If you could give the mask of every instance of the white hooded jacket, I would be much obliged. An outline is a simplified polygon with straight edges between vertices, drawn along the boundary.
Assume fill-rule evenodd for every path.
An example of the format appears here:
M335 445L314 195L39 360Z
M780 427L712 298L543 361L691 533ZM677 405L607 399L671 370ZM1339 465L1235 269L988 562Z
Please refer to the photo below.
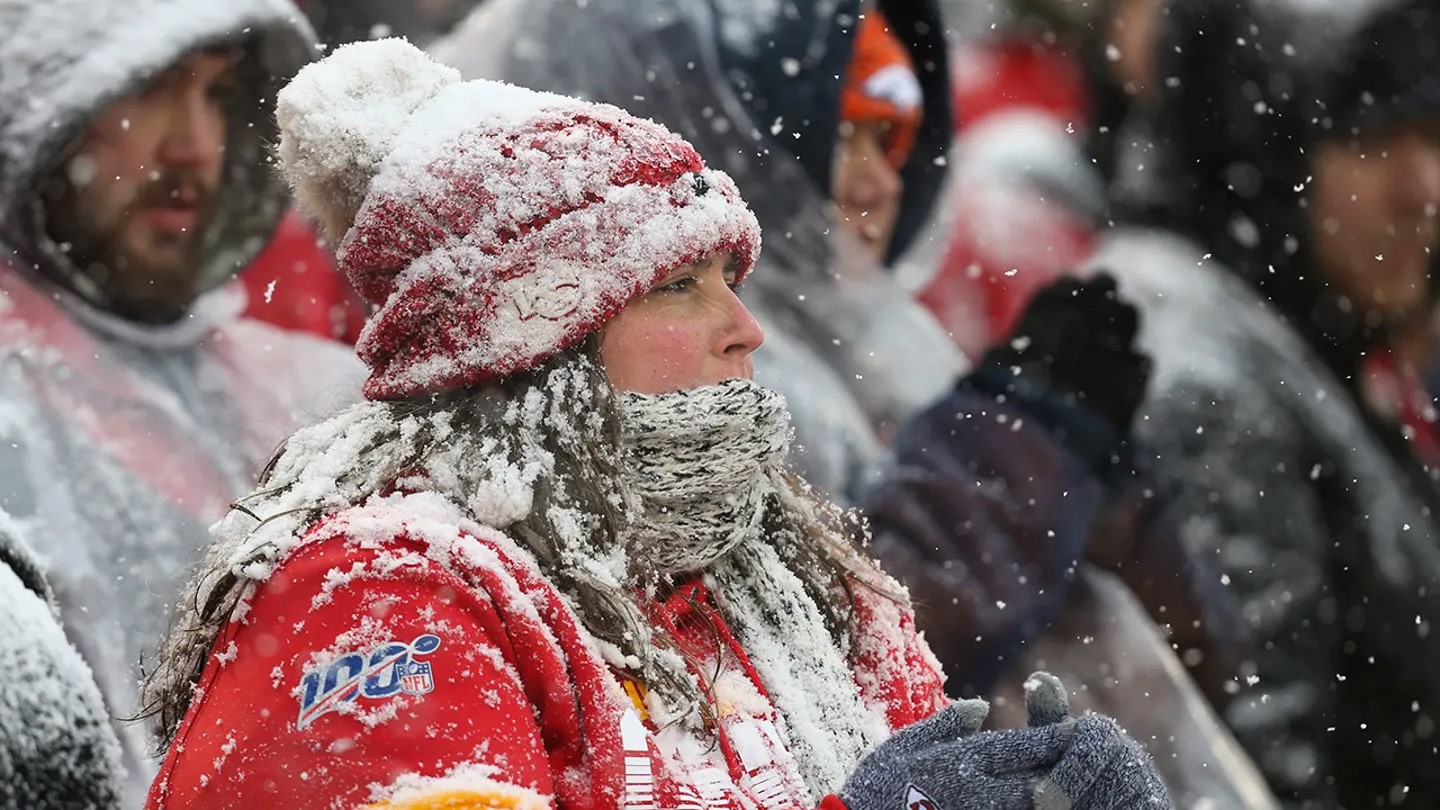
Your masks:
M264 246L285 207L285 189L267 167L274 91L315 52L310 30L289 0L46 0L0 0L0 505L26 533L55 592L67 632L93 671L113 718L134 715L141 656L153 652L212 522L224 514L232 498L250 489L262 465L296 425L359 397L360 363L342 347L241 319L245 294L228 281ZM138 325L105 313L103 300L67 291L84 285L54 283L76 272L48 239L33 189L54 170L95 115L191 51L220 43L239 44L238 85L244 90L232 113L216 224L207 236L202 281L208 290L179 323L158 328ZM115 720L129 774L126 805L138 805L152 772L143 725Z

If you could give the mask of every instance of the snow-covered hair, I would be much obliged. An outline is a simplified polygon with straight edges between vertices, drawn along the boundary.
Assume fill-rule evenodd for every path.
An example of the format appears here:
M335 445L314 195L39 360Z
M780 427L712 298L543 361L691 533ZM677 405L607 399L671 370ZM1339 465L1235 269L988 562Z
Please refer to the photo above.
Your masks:
M543 572L571 599L579 617L592 636L641 666L634 675L688 718L705 717L711 705L679 655L656 653L674 645L656 633L634 596L635 588L653 589L661 578L641 560L627 558L624 540L634 507L622 470L622 429L615 394L599 362L598 340L593 338L554 357L535 370L475 388L400 401L366 402L295 434L270 463L257 490L239 501L214 531L217 539L187 591L142 688L143 714L157 718L157 741L162 751L173 739L218 637L240 607L317 519L395 488L436 491L450 498L480 523L502 530L532 555ZM839 647L848 649L852 582L886 591L886 582L854 545L864 528L812 493L800 479L785 473L765 519L765 535L820 610Z

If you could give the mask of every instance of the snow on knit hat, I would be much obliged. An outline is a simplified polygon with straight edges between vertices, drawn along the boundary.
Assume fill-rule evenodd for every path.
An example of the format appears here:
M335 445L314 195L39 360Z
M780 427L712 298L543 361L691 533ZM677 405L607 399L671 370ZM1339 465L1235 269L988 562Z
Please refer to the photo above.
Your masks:
M753 266L760 244L759 225L727 175L707 167L692 146L662 126L617 108L490 81L461 81L457 73L400 39L349 44L302 70L278 96L281 164L299 202L339 244L336 258L358 292L378 308L360 335L356 351L372 371L363 391L370 399L393 399L460 388L527 369L593 332L674 269L725 252L742 278Z

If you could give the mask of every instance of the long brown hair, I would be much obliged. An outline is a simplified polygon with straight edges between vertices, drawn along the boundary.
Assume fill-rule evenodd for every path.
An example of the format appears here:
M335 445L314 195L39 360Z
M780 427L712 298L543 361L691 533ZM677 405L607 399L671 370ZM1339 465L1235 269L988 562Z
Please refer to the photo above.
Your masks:
M317 519L400 484L435 490L466 508L469 495L493 484L497 469L514 471L542 459L546 471L532 480L530 506L512 519L477 514L530 552L553 583L571 598L587 631L641 665L635 676L677 706L690 706L695 716L707 716L709 701L677 655L656 655L657 649L674 647L656 633L632 592L578 561L620 551L628 518L622 465L620 421L614 393L600 365L594 337L527 372L474 388L405 401L365 403L293 435L268 465L257 490L234 504L183 601L142 688L143 715L156 718L158 745L171 744L218 637L261 581L246 571L268 570L282 553L278 545L299 535ZM903 599L856 546L864 527L812 493L799 478L788 477L767 516L766 527L784 561L800 577L838 643L849 646L852 582ZM626 578L635 585L655 585L654 577L627 564ZM352 447L336 474L335 446ZM324 482L323 492L312 491L315 480Z

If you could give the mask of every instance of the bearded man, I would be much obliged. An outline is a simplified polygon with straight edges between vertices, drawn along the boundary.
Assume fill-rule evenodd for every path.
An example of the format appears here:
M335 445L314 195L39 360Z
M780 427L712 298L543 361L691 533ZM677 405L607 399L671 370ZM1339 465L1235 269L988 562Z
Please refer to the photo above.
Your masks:
M13 531L23 534L56 598L67 636L92 669L121 742L129 779L126 806L138 806L150 776L144 728L117 720L134 714L139 660L165 629L169 608L206 538L206 529L251 482L279 440L298 423L358 394L359 368L344 348L244 319L245 297L233 278L263 248L287 206L286 190L268 168L274 91L316 54L312 32L289 0L140 0L120 4L99 0L0 0L0 511L13 516Z

